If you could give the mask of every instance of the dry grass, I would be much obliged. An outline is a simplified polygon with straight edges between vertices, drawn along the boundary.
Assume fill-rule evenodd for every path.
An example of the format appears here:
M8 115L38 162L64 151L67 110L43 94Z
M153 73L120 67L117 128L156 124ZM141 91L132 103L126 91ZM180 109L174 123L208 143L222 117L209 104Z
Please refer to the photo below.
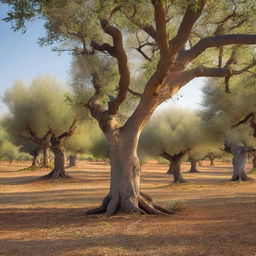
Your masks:
M85 213L88 208L98 205L103 197L107 193L109 177L109 166L103 163L82 162L76 167L67 171L74 178L61 181L47 181L37 179L42 175L46 174L48 170L14 172L29 165L15 162L11 167L5 163L1 163L0 169L0 256L72 256L89 255L93 256L102 255L110 256L125 255L139 256L143 255L193 256L256 256L256 188L254 182L242 183L231 183L226 181L231 177L231 166L219 162L216 167L209 168L206 161L204 167L199 167L200 173L192 174L184 172L184 177L191 183L178 185L171 185L171 178L165 174L168 166L152 164L143 165L142 182L142 189L153 197L161 206L183 208L175 214L167 217L151 216L131 216L120 214L112 217L98 216L86 216ZM189 170L187 163L182 166L183 171Z

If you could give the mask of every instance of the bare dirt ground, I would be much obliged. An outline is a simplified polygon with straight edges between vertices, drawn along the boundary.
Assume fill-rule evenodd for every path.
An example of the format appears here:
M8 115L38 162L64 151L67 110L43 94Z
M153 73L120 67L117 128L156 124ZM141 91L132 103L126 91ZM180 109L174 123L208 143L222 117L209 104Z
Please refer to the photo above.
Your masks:
M73 178L60 181L55 180L51 181L37 180L40 176L45 174L50 170L44 170L21 172L15 171L29 164L14 163L11 167L6 163L1 163L0 170L0 255L9 256L74 256L89 255L93 256L102 255L110 256L125 255L139 256L143 255L193 256L256 256L256 182L234 183L227 182L231 176L231 165L218 162L216 167L209 168L206 161L203 166L199 167L200 173L196 174L184 173L184 177L188 180L189 184L171 185L172 180L170 176L166 175L167 166L152 164L143 165L142 180L142 189L153 197L154 201L165 207L171 207L176 201L185 209L170 216L131 216L120 214L109 218L103 215L89 216L84 215L87 209L98 205L108 190L109 172L109 166L103 163L81 162L77 166L67 171ZM190 167L185 163L182 167L183 171L187 171Z

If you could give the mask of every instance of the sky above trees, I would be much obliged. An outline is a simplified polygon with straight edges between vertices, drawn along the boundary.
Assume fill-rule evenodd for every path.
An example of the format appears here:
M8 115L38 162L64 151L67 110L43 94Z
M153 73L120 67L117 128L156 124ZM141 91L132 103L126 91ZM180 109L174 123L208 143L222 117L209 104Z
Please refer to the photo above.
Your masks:
M58 79L63 82L68 82L69 71L71 60L71 56L65 52L60 55L57 53L52 51L53 46L45 47L40 47L37 42L39 37L44 35L43 21L36 20L28 24L26 33L14 32L11 28L11 24L3 22L2 18L6 17L8 9L5 5L1 4L0 13L0 34L1 32L0 51L1 66L0 73L0 97L2 97L4 92L7 88L10 88L16 79L22 79L29 82L36 76L40 74L47 74L55 76ZM201 97L200 88L202 87L203 79L199 79L192 82L194 85L184 87L176 97L167 101L171 104L176 106L183 105L181 107L197 109L200 107ZM6 111L6 109L0 101L0 115ZM168 106L165 103L160 108Z

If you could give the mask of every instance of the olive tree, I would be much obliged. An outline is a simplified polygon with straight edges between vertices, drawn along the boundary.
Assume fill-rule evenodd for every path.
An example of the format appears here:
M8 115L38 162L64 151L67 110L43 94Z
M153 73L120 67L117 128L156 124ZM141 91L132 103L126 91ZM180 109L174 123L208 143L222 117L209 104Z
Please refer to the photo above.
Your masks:
M174 96L180 89L194 79L200 77L225 77L227 90L231 76L239 75L256 64L249 55L246 65L244 60L236 61L234 56L242 47L246 54L249 45L256 45L255 24L255 1L229 1L197 0L193 1L187 0L170 1L166 0L146 0L134 1L108 0L82 1L52 0L48 1L40 0L31 1L17 0L1 0L1 2L9 4L12 9L4 21L12 21L13 26L17 29L23 28L26 19L30 19L36 14L44 18L47 36L40 40L41 44L61 43L57 50L62 51L72 51L74 57L82 58L89 62L93 60L93 67L88 74L87 85L94 87L95 93L90 99L82 104L98 122L110 145L111 176L110 191L104 199L102 205L88 213L100 213L104 212L108 215L113 215L119 209L125 212L133 213L166 214L166 210L154 204L148 196L140 190L140 165L137 153L138 140L145 125L155 110L160 104ZM107 59L112 59L117 75L112 81L115 87L110 96L104 89L108 87L109 81L105 79L106 73L103 66ZM138 103L126 120L120 119L120 108L126 101L128 95L140 96ZM145 82L141 85L143 89L140 94L136 89L133 82L138 75L143 75Z
M230 94L222 95L222 82L219 80L209 80L204 89L203 88L204 96L204 100L203 104L204 108L201 113L206 125L212 133L212 135L217 137L225 145L224 150L227 152L232 153L233 157L233 175L231 180L235 181L238 180L248 180L249 178L246 173L245 166L246 166L247 156L248 152L253 152L256 147L255 131L253 127L253 123L254 119L250 117L246 118L248 114L256 112L255 93L255 74L245 75L239 79L233 81L232 90ZM248 123L246 122L252 120Z
M173 174L174 178L174 183L185 182L185 180L182 176L180 168L181 162L187 153L194 161L196 156L200 153L205 154L204 148L206 144L210 143L203 129L202 129L199 116L192 112L180 109L166 109L154 115L142 133L141 137L139 150L144 154L154 157L161 156L170 162L168 174Z
M15 82L12 88L5 93L4 102L9 110L9 114L5 117L4 124L10 134L14 137L16 136L25 141L33 142L39 146L35 148L35 154L38 155L38 150L42 149L45 152L50 147L54 155L54 168L49 174L44 177L49 178L67 177L64 166L65 162L65 157L63 148L67 139L73 134L77 124L77 117L75 112L69 105L65 103L65 95L66 91L63 85L58 82L53 78L46 76L41 76L36 78L27 86L24 82L20 81ZM45 153L43 158L47 157Z
M76 131L73 136L69 137L65 145L65 150L70 154L69 159L69 163L68 167L71 167L76 165L77 155L82 154L88 153L93 155L94 156L99 156L95 152L95 148L100 147L102 147L102 143L98 144L99 139L101 142L102 138L102 134L96 123L92 120L89 120L91 121L82 124L77 127ZM105 147L104 146L103 151L107 148Z

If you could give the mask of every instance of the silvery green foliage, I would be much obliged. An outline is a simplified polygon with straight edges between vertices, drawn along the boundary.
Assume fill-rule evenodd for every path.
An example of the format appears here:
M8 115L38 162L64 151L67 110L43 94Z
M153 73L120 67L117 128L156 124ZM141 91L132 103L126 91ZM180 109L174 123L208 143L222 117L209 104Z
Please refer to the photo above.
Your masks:
M217 79L209 79L204 88L203 89L203 107L200 114L204 122L205 127L209 130L209 134L224 143L224 141L234 143L238 145L256 146L255 139L253 136L253 130L249 125L249 123L242 124L238 127L234 128L232 127L245 117L251 112L256 112L256 103L255 99L256 95L255 84L256 80L254 75L245 75L238 79L233 80L231 93L223 94L223 84L221 80Z
M171 155L175 155L182 151L198 151L206 153L207 149L214 143L208 136L208 135L202 126L200 118L197 114L187 110L181 109L175 109L166 109L153 115L152 119L151 119L143 132L141 136L140 142L139 151L143 158L148 157L155 157L159 156L165 152Z
M16 146L11 142L9 137L5 130L1 127L0 128L0 159L5 160L11 161L18 158L20 154L19 153L19 147Z
M35 132L38 137L43 137L49 129L57 136L69 129L76 115L73 109L65 101L65 94L68 92L66 88L54 78L47 76L39 76L30 83L28 84L20 80L16 81L11 89L6 92L3 100L7 107L9 112L5 118L3 124L12 136L17 136L25 139L31 137L28 130L28 126Z

